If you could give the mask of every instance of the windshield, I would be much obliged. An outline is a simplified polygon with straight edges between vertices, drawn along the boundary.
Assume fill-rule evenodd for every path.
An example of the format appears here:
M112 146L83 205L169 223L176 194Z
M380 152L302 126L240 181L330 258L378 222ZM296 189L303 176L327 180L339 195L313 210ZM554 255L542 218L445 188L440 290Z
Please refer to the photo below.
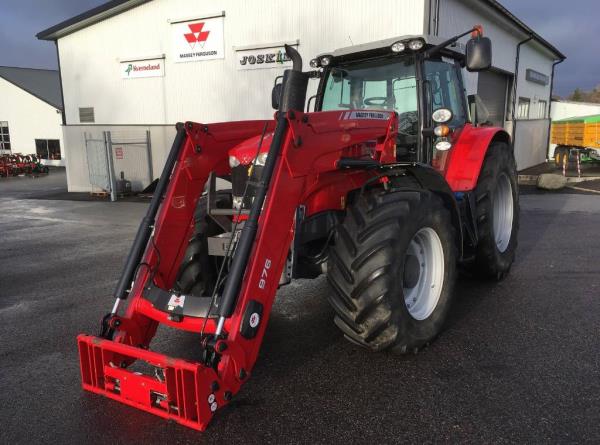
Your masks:
M323 96L321 111L345 109L371 109L396 111L400 116L404 113L417 113L417 94L416 85L415 62L413 57L405 57L403 58L373 60L330 68Z

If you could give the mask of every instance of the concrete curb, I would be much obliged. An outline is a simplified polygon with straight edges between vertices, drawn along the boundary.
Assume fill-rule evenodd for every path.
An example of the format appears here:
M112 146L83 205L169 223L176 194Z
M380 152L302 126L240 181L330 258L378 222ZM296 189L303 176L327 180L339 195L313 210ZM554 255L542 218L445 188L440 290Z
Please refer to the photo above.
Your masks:
M538 175L518 175L518 183L521 185L537 185ZM587 181L600 180L600 176L575 177L570 177L566 177L568 183L577 183Z

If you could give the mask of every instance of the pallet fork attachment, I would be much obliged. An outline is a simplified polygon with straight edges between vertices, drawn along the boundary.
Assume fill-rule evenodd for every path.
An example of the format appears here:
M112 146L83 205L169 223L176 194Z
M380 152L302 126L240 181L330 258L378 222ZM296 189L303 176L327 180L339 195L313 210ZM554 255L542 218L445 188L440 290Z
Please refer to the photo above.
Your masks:
M310 113L301 113L305 99L308 74L302 72L300 56L294 49L286 47L295 69L285 71L280 107L275 121L250 121L210 124L187 123L178 125L177 135L147 213L140 226L115 293L116 300L112 311L103 318L100 336L80 335L78 341L83 388L198 430L204 430L217 409L227 404L247 379L256 361L280 279L294 234L294 217L299 206L315 189L322 173L340 171L336 165L348 145L376 142L379 150L389 153L393 152L397 122L396 113L387 113L385 119L344 120L345 111L320 112L321 119L311 123ZM172 290L194 223L194 211L211 173L228 175L228 149L265 131L273 132L269 152L252 206L237 243L223 292L218 295L218 309L214 310L211 302L203 314L188 315L185 301L198 297L184 295ZM201 334L202 358L196 362L173 358L150 350L150 344L159 324ZM377 175L374 171L357 169L348 174L347 181L354 188ZM164 307L149 296L167 292L168 302ZM129 300L126 308L122 308L124 300Z

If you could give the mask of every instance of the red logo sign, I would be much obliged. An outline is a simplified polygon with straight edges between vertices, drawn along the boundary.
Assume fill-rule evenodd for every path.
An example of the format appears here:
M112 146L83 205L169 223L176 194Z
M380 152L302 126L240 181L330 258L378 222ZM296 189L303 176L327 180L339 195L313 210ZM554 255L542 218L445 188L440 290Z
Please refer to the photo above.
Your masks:
M198 42L202 48L203 47L209 35L210 31L201 31L204 27L205 23L200 21L199 23L187 24L191 32L184 34L185 38L190 45L193 50L194 47Z

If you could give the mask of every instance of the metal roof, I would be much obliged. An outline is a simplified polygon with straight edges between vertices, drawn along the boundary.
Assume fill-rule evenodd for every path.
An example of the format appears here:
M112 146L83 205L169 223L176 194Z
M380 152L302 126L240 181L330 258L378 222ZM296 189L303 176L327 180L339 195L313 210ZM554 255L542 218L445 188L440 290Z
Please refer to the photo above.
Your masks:
M97 7L62 22L38 33L36 37L42 40L56 40L67 35L138 6L152 0L111 0ZM490 7L508 19L518 28L527 35L530 36L561 59L567 58L555 47L530 28L496 0L477 0Z
M56 40L67 35L94 24L119 14L147 2L152 0L112 0L98 6L83 13L68 19L36 34L36 37L41 40Z
M52 70L28 68L0 66L0 77L56 108L62 110L63 106L61 96L60 78L58 70Z

